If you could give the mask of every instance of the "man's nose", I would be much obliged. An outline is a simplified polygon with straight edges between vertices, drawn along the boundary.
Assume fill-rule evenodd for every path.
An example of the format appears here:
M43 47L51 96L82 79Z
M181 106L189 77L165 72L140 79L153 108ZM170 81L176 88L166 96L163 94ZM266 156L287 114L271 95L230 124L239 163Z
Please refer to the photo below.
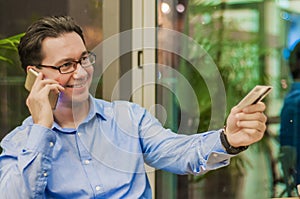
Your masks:
M73 74L74 78L80 78L86 75L87 74L86 70L82 67L80 62L78 62L77 65L76 69Z

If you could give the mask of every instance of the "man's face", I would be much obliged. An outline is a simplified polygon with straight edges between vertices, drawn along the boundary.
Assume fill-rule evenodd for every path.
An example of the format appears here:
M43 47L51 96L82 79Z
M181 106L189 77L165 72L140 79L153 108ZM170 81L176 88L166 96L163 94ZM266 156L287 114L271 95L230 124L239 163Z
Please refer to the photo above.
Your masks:
M61 93L60 103L71 103L82 102L88 99L89 93L89 88L91 84L94 70L92 66L86 68L82 68L80 64L77 64L77 68L74 72L67 74L62 74L57 70L50 68L43 68L38 71L43 73L45 78L52 79L56 80L59 84L65 87L65 91ZM80 36L77 33L74 32L70 33L66 33L57 38L46 38L42 43L42 51L44 58L41 64L44 65L59 66L68 62L72 61L76 61L80 59L87 51L85 46Z

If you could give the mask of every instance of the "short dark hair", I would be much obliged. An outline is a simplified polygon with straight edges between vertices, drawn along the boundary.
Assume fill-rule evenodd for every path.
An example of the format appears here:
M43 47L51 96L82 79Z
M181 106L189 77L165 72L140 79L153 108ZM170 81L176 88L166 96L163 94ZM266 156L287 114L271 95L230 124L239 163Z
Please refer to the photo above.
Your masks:
M300 79L300 41L296 41L299 43L296 43L296 44L291 52L289 59L289 63L291 75L292 75L293 79Z
M69 16L48 16L40 19L36 21L30 25L24 35L21 39L18 48L19 55L22 66L25 72L28 65L38 65L42 61L44 57L41 51L42 47L42 43L44 39L49 37L56 38L60 36L65 33L76 32L82 39L85 44L83 32L79 25L77 25L73 18Z

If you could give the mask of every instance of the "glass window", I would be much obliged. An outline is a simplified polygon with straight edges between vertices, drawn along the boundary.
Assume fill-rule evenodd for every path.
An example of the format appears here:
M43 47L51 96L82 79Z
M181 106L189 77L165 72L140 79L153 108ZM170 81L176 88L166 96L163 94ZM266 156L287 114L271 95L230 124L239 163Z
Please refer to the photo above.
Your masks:
M277 180L278 160L277 152L278 146L278 118L282 101L280 82L280 68L285 67L281 63L281 51L284 41L284 30L280 25L281 13L277 12L276 18L271 14L278 10L276 1L233 1L159 0L157 5L158 37L158 81L168 85L167 89L157 86L157 98L166 110L167 117L165 125L180 133L195 133L223 127L225 117L230 109L235 105L257 84L269 84L275 88L266 101L270 108L266 112L269 118L268 128L265 138L260 142L250 147L247 151L232 159L230 166L209 172L203 176L178 176L158 171L158 197L197 198L264 198L279 197L279 191L274 186ZM159 186L163 186L163 190L159 191ZM164 186L165 182L169 186Z

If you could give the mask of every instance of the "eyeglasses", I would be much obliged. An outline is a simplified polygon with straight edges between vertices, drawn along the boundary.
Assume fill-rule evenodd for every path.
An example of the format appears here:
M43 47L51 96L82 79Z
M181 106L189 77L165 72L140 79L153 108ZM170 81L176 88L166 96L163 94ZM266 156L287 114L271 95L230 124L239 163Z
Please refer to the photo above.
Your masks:
M51 68L57 70L62 74L66 74L74 72L77 68L78 63L84 68L90 67L91 66L95 63L96 59L96 55L94 53L90 52L88 52L88 53L84 55L77 61L76 60L67 62L59 66L58 66L40 65L42 64L35 66L38 67L46 67Z

